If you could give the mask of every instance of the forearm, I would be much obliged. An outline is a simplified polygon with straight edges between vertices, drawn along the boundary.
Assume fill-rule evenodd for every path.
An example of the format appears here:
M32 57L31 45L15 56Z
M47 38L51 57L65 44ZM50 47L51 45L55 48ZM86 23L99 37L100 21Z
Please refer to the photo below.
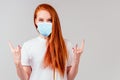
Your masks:
M74 80L74 79L78 72L79 64L72 64L72 65L69 71L67 76L68 78L68 80Z
M74 55L73 60L73 62L70 69L68 69L68 71L67 76L68 80L74 80L75 76L77 75L79 66L80 58L81 54L83 53L84 43L85 41L83 39L82 43L81 48L78 48L78 47L77 43L76 45L73 49L72 47Z
M19 64L15 64L17 72L17 74L20 79L21 80L28 80L28 76L26 72L24 70L20 62Z
M74 80L74 79L76 76L78 72L79 65L80 61L80 58L76 59L74 59L71 66L70 70L68 72L68 76L67 74L68 80Z

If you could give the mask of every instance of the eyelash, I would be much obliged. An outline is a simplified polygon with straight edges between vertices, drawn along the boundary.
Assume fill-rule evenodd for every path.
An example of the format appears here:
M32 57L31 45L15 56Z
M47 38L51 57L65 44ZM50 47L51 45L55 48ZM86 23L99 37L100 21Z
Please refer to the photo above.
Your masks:
M39 21L44 21L41 19L39 19Z
M52 22L52 20L50 19L48 19L47 22ZM43 19L39 19L39 21L43 22Z
M50 18L48 21L52 22L52 20Z

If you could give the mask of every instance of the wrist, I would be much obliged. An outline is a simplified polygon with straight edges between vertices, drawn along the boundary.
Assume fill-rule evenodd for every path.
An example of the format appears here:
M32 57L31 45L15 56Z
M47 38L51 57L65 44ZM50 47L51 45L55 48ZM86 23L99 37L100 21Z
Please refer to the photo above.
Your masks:
M19 61L20 62L15 62L16 67L17 67L21 66L21 62Z
M75 64L79 64L80 60L80 58L74 58L73 63Z
M77 66L79 65L79 60L75 60L71 63L74 65L78 65Z

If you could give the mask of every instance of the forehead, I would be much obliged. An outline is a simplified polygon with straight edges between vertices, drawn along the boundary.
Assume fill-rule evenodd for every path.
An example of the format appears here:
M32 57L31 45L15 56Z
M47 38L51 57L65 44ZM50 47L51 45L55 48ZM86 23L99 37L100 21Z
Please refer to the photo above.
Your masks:
M37 17L44 18L51 18L51 17L50 13L46 10L40 10L39 12L38 10Z

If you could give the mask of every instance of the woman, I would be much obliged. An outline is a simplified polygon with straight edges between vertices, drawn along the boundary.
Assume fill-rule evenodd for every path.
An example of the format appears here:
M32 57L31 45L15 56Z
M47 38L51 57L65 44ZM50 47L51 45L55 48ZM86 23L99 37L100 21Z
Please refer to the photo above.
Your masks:
M39 34L40 35L36 38L32 39L28 41L23 44L22 49L18 44L18 47L14 48L12 44L9 41L9 45L13 54L14 58L14 62L17 70L17 73L20 79L23 80L74 80L75 77L78 71L78 67L80 59L81 54L83 51L84 45L84 41L83 39L81 48L78 48L77 45L73 48L72 49L72 44L67 40L63 38L61 28L59 19L57 14L54 8L48 4L40 4L36 9L34 15L34 21L35 27Z

